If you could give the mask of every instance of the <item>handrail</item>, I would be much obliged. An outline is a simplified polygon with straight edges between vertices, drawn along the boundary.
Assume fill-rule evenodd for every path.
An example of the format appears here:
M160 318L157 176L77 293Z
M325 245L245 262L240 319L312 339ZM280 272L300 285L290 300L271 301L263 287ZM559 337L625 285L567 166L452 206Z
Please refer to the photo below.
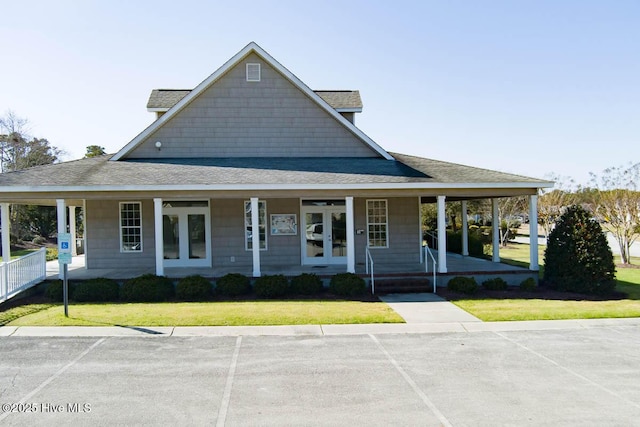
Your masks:
M0 301L4 301L16 295L22 291L44 280L46 273L46 249L42 248L34 252L6 263L0 263Z
M366 263L365 261L366 269L366 273L369 274L370 272L372 294L375 294L374 272L374 262L369 248L367 245L366 250ZM371 268L369 272L369 269L369 263L371 264Z
M437 234L432 231L426 231L425 234L430 237L431 237L431 246L434 247L435 247L435 243L437 242Z
M436 291L436 268L437 264L435 258L430 250L428 245L424 246L425 269L425 273L428 273L428 262L427 253L431 259L433 263L433 292L435 295Z

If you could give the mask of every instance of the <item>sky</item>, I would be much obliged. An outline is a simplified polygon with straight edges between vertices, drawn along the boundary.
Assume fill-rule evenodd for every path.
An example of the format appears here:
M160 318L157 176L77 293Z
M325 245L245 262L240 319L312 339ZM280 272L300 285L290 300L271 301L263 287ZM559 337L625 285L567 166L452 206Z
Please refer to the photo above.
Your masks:
M253 40L312 89L360 89L364 107L355 124L386 150L541 178L552 174L587 184L590 172L598 174L608 167L640 162L640 2L636 0L434 1L287 1L176 1L152 0L66 1L0 0L0 53L0 116L10 111L29 120L29 135L46 139L65 152L63 160L82 158L88 145L99 145L114 154L154 121L154 114L146 111L146 101L153 88L193 88Z

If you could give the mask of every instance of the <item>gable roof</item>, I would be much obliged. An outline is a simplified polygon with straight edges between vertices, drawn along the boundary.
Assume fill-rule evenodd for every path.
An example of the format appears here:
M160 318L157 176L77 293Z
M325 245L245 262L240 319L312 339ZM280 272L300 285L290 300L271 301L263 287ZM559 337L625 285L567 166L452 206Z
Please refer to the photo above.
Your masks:
M361 112L363 107L361 98L358 90L313 90L318 95L334 109L339 112ZM166 112L192 91L191 89L153 89L147 103L147 110L151 112Z
M259 46L255 42L251 42L244 48L175 104L163 115L155 121L131 141L109 160L114 161L123 159L149 136L181 111L187 105L223 76L228 70L237 65L249 54L254 53L259 56L323 109L349 131L382 157L388 160L393 160L391 155L329 105L324 99L314 92L292 73L278 62Z

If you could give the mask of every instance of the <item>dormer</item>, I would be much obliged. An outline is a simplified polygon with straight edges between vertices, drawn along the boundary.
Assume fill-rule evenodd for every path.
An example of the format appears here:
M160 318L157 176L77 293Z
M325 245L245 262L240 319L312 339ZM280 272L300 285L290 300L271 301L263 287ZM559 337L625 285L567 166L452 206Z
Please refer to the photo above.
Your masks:
M316 90L315 93L345 118L353 124L355 124L355 113L361 113L363 108L360 95L358 90ZM147 104L147 111L156 113L156 119L159 118L182 99L192 91L189 89L153 89Z

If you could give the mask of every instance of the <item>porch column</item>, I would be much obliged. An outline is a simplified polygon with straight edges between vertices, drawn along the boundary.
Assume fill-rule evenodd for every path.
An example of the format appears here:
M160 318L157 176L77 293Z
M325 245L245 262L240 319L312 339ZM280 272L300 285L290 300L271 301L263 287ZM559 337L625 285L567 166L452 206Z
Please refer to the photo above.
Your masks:
M355 237L354 216L353 197L349 196L345 197L346 213L346 218L347 256L347 272L351 273L355 273L355 243L354 241Z
M251 213L252 235L252 244L253 266L253 277L261 277L260 254L260 240L259 217L259 198L253 197L250 199L251 205Z
M9 203L1 203L0 208L1 213L0 215L2 238L2 248L3 262L8 263L11 257L10 250L10 226ZM0 281L4 283L4 285L0 290L0 301L3 301L8 295L8 268L5 267L3 271L4 276Z
M461 203L462 223L462 256L469 256L468 241L468 230L467 207L467 203L464 199Z
M162 209L163 203L161 198L154 198L154 229L155 251L156 276L164 276L164 249L163 226Z
M537 205L538 195L531 195L529 199L529 217L530 239L530 264L529 269L533 271L539 271L538 248L538 228Z
M65 201L64 199L56 199L57 213L57 228L58 234L67 233L67 215ZM59 270L59 279L64 280L64 275L63 270L61 267Z
M437 196L437 226L438 248L438 273L447 273L446 256L446 234L445 211L445 202L446 196Z
M492 199L492 250L493 252L492 257L492 261L496 263L500 262L499 248L500 244L500 225L498 203L498 198Z
M76 230L76 206L69 206L69 229L71 237L71 250L72 256L77 256Z
M1 218L2 246L2 258L3 262L8 263L11 257L10 250L10 225L9 204L7 203L0 204L1 214Z

